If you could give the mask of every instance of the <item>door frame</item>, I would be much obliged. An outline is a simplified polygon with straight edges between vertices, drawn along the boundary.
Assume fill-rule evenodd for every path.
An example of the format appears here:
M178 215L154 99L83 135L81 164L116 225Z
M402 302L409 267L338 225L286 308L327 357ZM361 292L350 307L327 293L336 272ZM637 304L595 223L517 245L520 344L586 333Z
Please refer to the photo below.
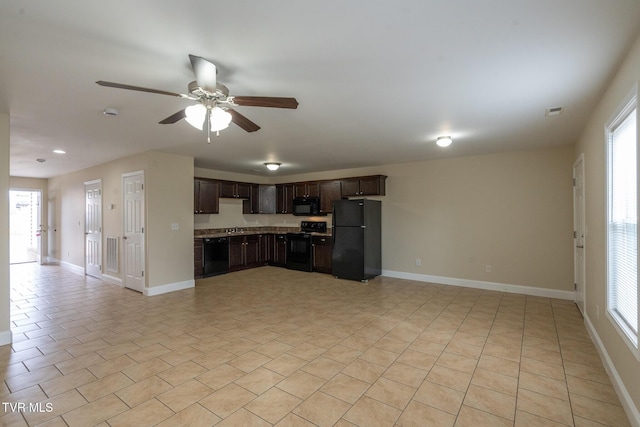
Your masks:
M38 228L39 236L38 234L37 244L36 263L41 266L47 262L43 261L48 258L45 252L46 245L44 245L42 239L46 237L47 227L43 227L44 210L42 206L43 204L44 190L40 188L12 187L9 187L9 192L15 191L18 192L30 192L37 193L37 214L39 223ZM6 197L10 197L8 193Z
M573 188L573 221L574 237L573 241L574 275L575 292L574 301L584 317L585 313L586 301L586 252L587 248L585 243L587 235L585 211L585 166L584 153L581 153L575 161L572 170L572 176L574 181ZM580 186L576 185L577 170L581 167L582 181ZM578 251L582 251L582 263L578 263ZM579 290L578 288L578 277L583 279ZM578 230L582 230L582 235L577 237ZM582 215L577 215L579 211ZM580 196L577 191L581 192ZM581 199L581 203L577 202Z
M142 289L127 287L127 257L128 251L126 241L127 220L126 215L126 197L125 182L126 178L139 175L142 176L143 187L142 192L142 210L143 230L146 228L146 190L144 186L146 177L144 170L132 171L134 172L123 173L121 176L122 200L122 249L122 257L121 261L122 269L122 286L125 288L133 289L140 292L145 293L147 288L146 283L147 278L144 272L146 269L146 232L143 231L141 242L141 266L143 273Z
M103 244L103 238L102 234L103 224L103 214L102 209L103 205L102 200L102 179L96 179L94 180L84 182L85 193L85 224L84 255L84 265L85 275L101 278L103 273L102 268ZM87 186L91 186L99 183L100 206L99 221L100 237L98 241L98 249L100 261L100 265L98 274L90 274L93 272L88 272L87 254L87 238L88 234L87 229L87 203L86 205Z

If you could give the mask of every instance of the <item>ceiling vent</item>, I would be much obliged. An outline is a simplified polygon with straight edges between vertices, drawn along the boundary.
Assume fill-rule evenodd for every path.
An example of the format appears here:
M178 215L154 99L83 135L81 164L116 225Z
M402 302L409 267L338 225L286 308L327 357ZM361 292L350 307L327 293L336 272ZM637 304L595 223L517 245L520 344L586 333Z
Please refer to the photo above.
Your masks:
M561 114L563 110L562 107L552 107L554 108L549 108L545 110L545 116L549 117L553 116L557 116Z

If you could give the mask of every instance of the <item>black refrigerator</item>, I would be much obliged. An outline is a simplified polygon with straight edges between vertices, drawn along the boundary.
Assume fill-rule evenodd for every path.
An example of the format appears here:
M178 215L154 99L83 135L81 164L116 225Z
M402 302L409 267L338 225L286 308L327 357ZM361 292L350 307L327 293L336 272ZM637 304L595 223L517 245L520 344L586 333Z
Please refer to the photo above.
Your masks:
M346 200L348 199L334 201L332 218L333 226L333 236L334 244L332 256L332 274L336 277L345 279L365 281L381 274L381 202L376 200L360 199Z

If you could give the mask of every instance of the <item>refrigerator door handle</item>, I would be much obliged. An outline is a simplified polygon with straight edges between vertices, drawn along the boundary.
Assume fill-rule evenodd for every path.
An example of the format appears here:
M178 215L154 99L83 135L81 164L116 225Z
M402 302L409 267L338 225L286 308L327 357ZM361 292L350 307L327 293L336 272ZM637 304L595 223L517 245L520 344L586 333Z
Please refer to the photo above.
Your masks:
M364 229L365 228L367 227L364 225L359 226Z

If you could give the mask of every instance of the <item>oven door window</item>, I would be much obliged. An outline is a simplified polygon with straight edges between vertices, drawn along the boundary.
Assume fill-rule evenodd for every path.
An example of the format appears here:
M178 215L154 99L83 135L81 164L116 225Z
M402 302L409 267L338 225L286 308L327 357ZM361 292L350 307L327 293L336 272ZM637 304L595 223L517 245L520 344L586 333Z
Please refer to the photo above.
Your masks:
M291 254L307 254L309 249L308 246L308 240L306 239L290 239L290 250Z

